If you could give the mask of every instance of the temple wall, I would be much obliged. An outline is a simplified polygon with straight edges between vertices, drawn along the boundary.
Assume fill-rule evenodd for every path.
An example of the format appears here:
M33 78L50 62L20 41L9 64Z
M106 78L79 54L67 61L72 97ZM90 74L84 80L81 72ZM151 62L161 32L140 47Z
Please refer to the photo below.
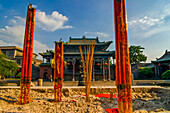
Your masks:
M52 67L50 66L40 66L40 74L39 79L43 79L47 79L46 78L43 77L45 77L45 73L46 75L48 80L49 78L50 80L50 75L52 75Z

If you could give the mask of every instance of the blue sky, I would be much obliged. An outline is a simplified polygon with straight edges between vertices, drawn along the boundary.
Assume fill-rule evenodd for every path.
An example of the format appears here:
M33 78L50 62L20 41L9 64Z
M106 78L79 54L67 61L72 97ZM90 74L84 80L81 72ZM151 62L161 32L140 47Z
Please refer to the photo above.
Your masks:
M61 37L63 41L68 41L70 36L73 37L82 37L84 34L87 38L98 36L100 41L108 41L112 40L114 42L115 39L113 19L113 0L29 0L37 10L36 17L36 25L34 41L34 52L36 53L43 52L47 49L54 49L54 41L58 41ZM145 47L144 53L148 58L147 62L154 60L164 54L165 50L170 50L170 0L127 0L127 17L128 25L129 41L129 45L139 45ZM0 45L13 45L21 47L23 46L24 33L25 29L25 21L27 8L29 1L27 0L0 0ZM110 46L109 50L115 50L115 42Z

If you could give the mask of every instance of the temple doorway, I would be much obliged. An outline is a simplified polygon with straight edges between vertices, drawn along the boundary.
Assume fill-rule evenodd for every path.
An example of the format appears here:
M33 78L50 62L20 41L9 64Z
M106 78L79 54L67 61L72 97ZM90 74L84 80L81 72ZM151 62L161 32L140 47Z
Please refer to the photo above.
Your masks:
M43 80L47 80L48 78L48 73L46 72L44 72L43 76Z

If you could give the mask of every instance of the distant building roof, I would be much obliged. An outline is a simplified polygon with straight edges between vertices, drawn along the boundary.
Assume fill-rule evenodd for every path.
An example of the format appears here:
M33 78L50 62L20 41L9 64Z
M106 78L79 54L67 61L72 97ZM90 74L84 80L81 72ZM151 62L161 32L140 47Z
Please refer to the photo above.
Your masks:
M103 44L108 42L100 42L98 38L99 37L93 38L87 38L84 36L81 38L74 38L70 37L68 42L65 43L68 44L93 44L91 43L96 44ZM107 41L112 43L114 41Z
M74 38L70 37L69 40L69 42L67 43L72 44L89 44L94 43L92 44L100 43L98 39L98 37L94 38L87 38L84 36L81 38Z
M79 46L82 46L82 48L85 46L94 44L95 45L94 56L96 55L97 56L101 55L106 56L113 56L115 55L115 51L108 51L106 50L110 45L113 41L101 42L99 41L98 37L94 38L87 38L84 36L81 38L74 38L70 37L68 42L65 42L63 43L64 47L64 56L76 55L80 55ZM45 58L45 57L48 58L50 57L53 58L54 52L53 50L46 50L46 52L40 53L39 54Z
M109 55L113 56L115 53L115 51L103 51L101 52L94 52L94 55ZM65 53L63 54L65 55L80 55L80 52L67 52ZM84 52L83 53L84 55Z
M163 56L162 56L158 59L155 61L150 61L153 63L165 62L170 61L170 51L166 50Z
M42 63L38 66L51 66L51 64L49 63Z
M139 63L138 66L139 68L144 67L152 67L152 64L150 63ZM136 67L138 65L136 64L131 64L131 67Z
M23 49L19 47L15 46L0 46L0 50L5 49L9 49L10 50L11 49L16 50L23 51ZM39 56L35 53L32 53L37 56Z
M66 45L70 46L71 44L71 46L78 45L89 45L93 44L97 47L100 46L101 47L102 45L102 49L105 50L109 47L112 42L113 44L113 41L109 41L105 42L104 40L104 42L100 42L98 37L94 38L87 38L84 36L81 38L74 38L70 37L68 42L64 43L64 46L68 46Z
M23 49L19 47L15 46L0 46L0 49L13 49L23 51Z
M46 50L46 52L40 53L38 53L42 56L50 56L55 52L52 50Z

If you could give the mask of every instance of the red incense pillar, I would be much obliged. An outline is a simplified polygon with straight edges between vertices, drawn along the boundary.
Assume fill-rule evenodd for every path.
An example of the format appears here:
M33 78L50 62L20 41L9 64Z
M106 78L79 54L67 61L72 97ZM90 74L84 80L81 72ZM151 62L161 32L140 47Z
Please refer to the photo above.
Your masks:
M29 103L30 99L29 101L29 93L31 81L32 67L33 48L34 33L35 23L35 16L36 12L35 8L33 8L32 9L31 4L29 4L27 12L26 25L25 30L25 34L23 50L23 54L22 67L21 82L20 87L21 87L20 104L21 104Z
M63 75L63 42L55 42L55 47L54 62L55 60L54 69L54 101L57 102L61 102L62 91Z
M28 69L27 82L28 82L27 85L27 90L28 88L27 93L27 104L29 101L29 94L31 82L32 68L32 64L33 52L33 48L34 34L35 24L35 20L36 10L32 10L31 20L30 18L31 22L32 20L30 32L30 36L29 51L29 56L28 67L29 65Z
M120 113L132 113L132 97L131 80L131 75L130 64L129 55L128 38L127 22L126 17L126 7L125 0L114 0L114 13L115 29L115 33L116 51L116 77L117 93L118 97L117 100Z

